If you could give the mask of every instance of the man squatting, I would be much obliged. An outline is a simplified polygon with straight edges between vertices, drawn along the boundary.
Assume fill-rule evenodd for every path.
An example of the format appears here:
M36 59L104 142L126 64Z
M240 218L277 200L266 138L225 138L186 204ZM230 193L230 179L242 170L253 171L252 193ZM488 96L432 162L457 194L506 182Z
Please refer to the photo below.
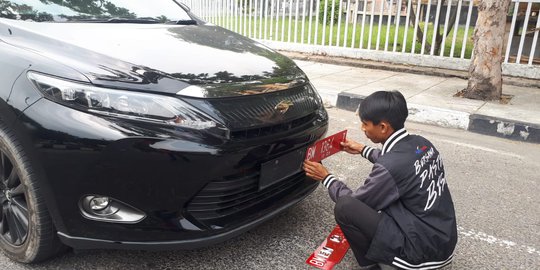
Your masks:
M392 265L401 269L436 269L451 263L457 240L457 231L454 207L448 186L441 156L431 142L421 136L408 134L404 127L408 112L406 101L400 92L379 91L372 94L363 100L359 107L362 131L374 143L382 143L382 149L376 149L351 140L345 140L341 149L351 154L360 154L374 164L371 172L362 186L354 191L332 174L321 163L305 161L304 168L306 175L317 181L322 181L335 205L334 214L337 222L349 242L355 257L362 269L378 269L380 264Z

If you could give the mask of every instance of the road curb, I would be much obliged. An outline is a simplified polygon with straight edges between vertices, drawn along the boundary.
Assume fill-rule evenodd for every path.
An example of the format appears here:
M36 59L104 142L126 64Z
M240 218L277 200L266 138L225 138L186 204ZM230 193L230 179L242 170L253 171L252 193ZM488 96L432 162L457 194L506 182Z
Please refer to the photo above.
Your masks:
M503 138L534 143L540 143L540 126L528 123L524 123L510 120L477 114L470 115L469 131L487 135L495 136Z
M470 114L465 112L409 103L409 115L408 120L415 122L453 128L466 130L477 133L515 140L536 143L540 143L540 126L532 124L525 123L478 114ZM356 111L359 105L366 96L350 93L343 92L338 94L336 105L337 108L352 111Z
M469 123L469 114L464 112L439 108L430 106L408 103L409 113L408 121L423 123L440 126L467 130ZM336 103L336 107L342 109L350 111L356 111L360 103L366 96L343 92L338 94L338 98Z
M351 111L356 111L358 107L361 102L365 97L366 96L354 94L342 92L338 94L336 105L337 108L346 110Z

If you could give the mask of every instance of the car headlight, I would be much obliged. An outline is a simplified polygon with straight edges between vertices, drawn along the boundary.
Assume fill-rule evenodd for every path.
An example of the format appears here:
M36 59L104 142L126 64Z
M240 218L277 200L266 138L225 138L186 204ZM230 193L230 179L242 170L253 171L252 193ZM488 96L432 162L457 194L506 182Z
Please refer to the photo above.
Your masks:
M319 107L319 108L317 111L318 117L319 115L319 120L323 121L327 121L328 120L328 116L327 112L324 107L324 103L321 97L316 90L312 83L310 81L309 85L308 90L313 97L314 97L316 102Z
M216 127L217 123L180 99L161 95L136 92L98 87L91 85L57 78L33 72L28 72L28 77L34 84L48 99L73 108L103 115L164 124L200 130Z

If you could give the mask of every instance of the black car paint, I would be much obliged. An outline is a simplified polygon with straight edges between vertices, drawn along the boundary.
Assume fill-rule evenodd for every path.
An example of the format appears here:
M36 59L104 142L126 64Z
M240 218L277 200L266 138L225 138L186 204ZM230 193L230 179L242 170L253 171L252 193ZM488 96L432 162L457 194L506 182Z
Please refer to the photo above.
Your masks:
M128 239L132 241L182 240L184 235L176 233L185 230L178 221L183 217L182 208L209 180L255 166L254 161L266 161L295 148L304 147L315 138L323 136L326 129L317 128L280 139L270 138L248 144L233 144L214 138L181 133L150 126L142 128L138 125L134 127L121 121L105 121L98 117L89 116L44 99L29 108L25 113L28 118L21 119L25 125L39 132L39 140L34 140L48 173L48 178L54 192L54 197L70 203L58 203L59 213L77 213L75 218L63 219L63 226L57 226L62 233L81 237L103 239ZM85 220L79 217L77 202L84 193L93 194L105 194L122 201L128 202L133 206L145 212L150 216L138 224L127 225L103 223ZM61 134L52 132L58 129L51 126L36 126L36 122L54 125L60 117L65 127L70 127L68 133ZM106 130L111 130L109 134L98 132L92 134L85 132L95 126L104 126ZM190 232L190 237L212 235L214 232L204 231L205 227L201 225L201 231ZM229 224L222 224L224 228L232 225L238 221L231 220ZM120 137L112 131L124 130ZM173 137L165 140L157 138L162 136ZM203 171L206 179L198 179ZM314 187L315 182L310 182L307 187ZM80 121L81 117L86 117L85 123ZM301 198L288 198L293 202ZM171 176L178 179L171 181ZM223 156L228 157L224 162ZM73 168L66 171L66 167Z
M180 26L154 25L134 25L36 24L38 28L32 30L34 24L2 20L0 24L0 98L0 116L16 133L36 165L36 172L43 180L39 185L45 195L47 205L62 241L76 248L181 248L201 246L233 236L267 219L307 196L317 186L316 182L306 179L304 185L290 195L281 197L281 203L273 205L272 201L264 202L263 211L253 211L243 219L230 219L214 225L202 224L191 218L183 207L209 180L255 168L262 163L296 149L302 149L325 135L327 127L326 119L315 121L311 127L301 130L253 140L236 141L202 132L99 116L60 105L43 97L26 78L27 71L35 71L73 80L112 88L172 95L190 85L211 86L223 84L225 88L206 92L206 98L239 98L237 92L227 90L242 83L265 84L274 81L290 81L301 78L307 86L307 79L292 61L246 38L218 27L204 24ZM124 59L76 45L77 38L104 39L100 35L107 31L120 31L133 28L134 40L159 31L167 41L153 39L151 45L156 46L168 42L177 44L178 48L187 48L181 53L197 55L199 60L193 63L157 58L153 51L138 50ZM81 197L90 194L104 194L129 204L145 212L148 217L136 224L121 224L92 221L81 217L77 204ZM230 53L237 59L250 57L272 61L271 68L265 69L256 61L249 62L248 69L235 69L237 63L207 57L208 50ZM161 61L177 63L170 70L155 64ZM259 119L257 125L272 124L280 119ZM96 36L86 36L81 27L94 28ZM188 103L203 105L208 99L190 98ZM195 65L210 68L207 72L193 72ZM138 41L122 39L125 47L130 48ZM206 106L207 112L211 114L212 106ZM268 95L261 93L259 97L263 99ZM165 51L177 50L169 46Z
M32 50L39 55L70 67L76 67L77 74L60 72L62 77L77 81L90 82L95 85L114 88L174 94L191 85L210 85L227 84L253 81L263 83L265 79L275 80L281 78L288 81L305 76L291 60L247 38L220 27L207 25L138 25L114 24L110 25L70 23L57 24L45 23L33 23L14 21L2 34L4 42L22 49ZM213 91L210 97L222 97L236 94L231 91ZM152 44L158 45L160 49L146 52L145 39L152 40ZM48 66L43 67L47 74L56 75ZM33 67L32 70L41 71L40 67ZM238 61L248 61L243 65Z

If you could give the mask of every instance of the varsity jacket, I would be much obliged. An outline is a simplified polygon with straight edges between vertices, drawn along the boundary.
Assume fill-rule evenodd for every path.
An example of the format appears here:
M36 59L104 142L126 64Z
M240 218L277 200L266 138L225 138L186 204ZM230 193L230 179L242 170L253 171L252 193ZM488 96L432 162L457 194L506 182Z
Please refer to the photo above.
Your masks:
M374 164L373 168L363 186L354 191L349 188L332 174L328 175L322 182L328 189L331 198L335 203L340 196L351 196L358 199L381 213L381 220L366 256L370 260L393 265L402 269L433 269L441 267L451 262L457 239L457 229L454 208L447 182L442 159L435 147L425 138L415 135L410 135L404 128L393 133L383 145L382 150L376 149L366 145L360 154Z

